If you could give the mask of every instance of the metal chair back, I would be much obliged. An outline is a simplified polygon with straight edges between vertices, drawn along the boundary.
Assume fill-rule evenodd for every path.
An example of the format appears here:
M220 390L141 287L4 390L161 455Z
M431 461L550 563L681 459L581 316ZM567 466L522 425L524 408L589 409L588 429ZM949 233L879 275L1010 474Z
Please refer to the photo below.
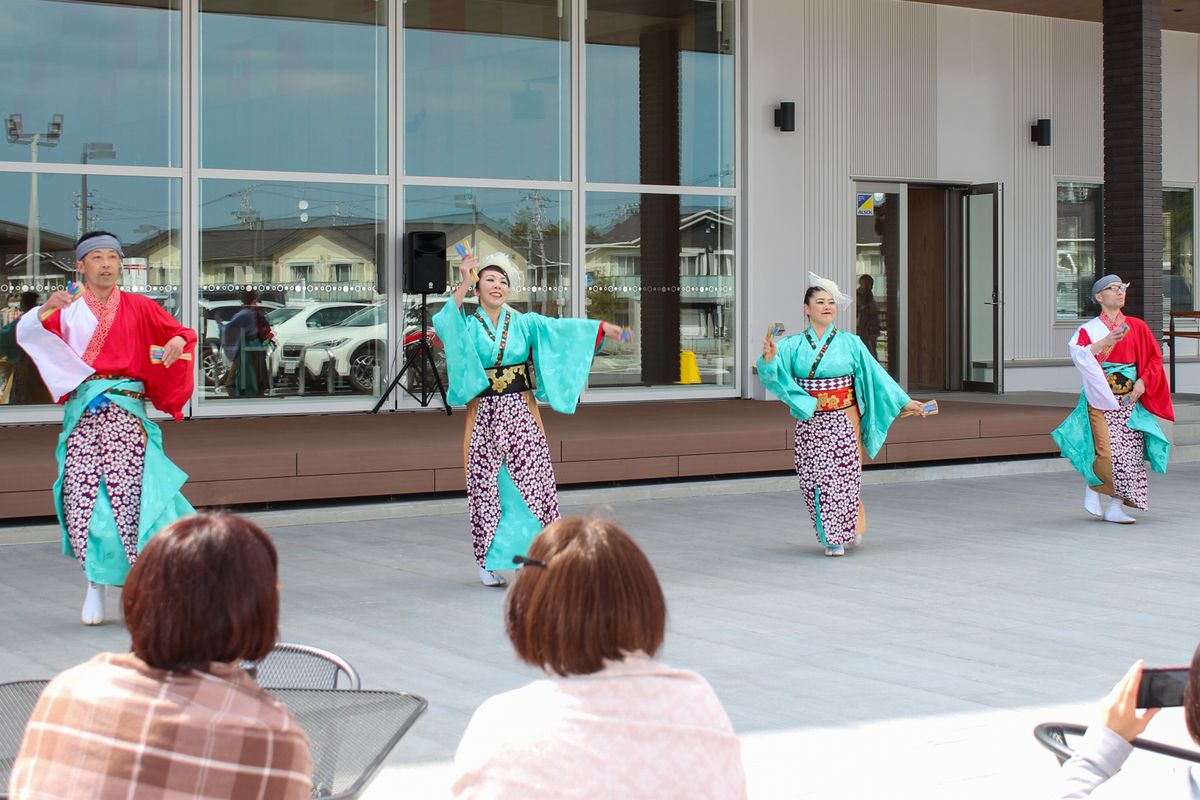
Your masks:
M49 681L44 679L19 681L0 684L0 800L8 797L7 790L12 768L18 753L24 735L24 731L39 697Z
M270 690L288 688L309 689L359 689L361 684L357 671L345 660L333 653L314 647L290 643L279 643L268 655L256 662L244 661L240 664L262 687Z
M273 693L287 706L309 738L313 769L313 800L351 800L357 797L374 777L396 745L427 708L427 701L420 696L390 691L307 689L273 689Z

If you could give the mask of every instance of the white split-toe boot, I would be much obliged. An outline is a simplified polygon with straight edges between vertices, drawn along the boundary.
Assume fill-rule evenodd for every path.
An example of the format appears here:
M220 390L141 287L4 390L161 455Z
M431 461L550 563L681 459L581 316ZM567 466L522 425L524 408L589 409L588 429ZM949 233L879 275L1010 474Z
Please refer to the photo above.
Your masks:
M1085 485L1084 505L1085 511L1095 517L1099 517L1103 516L1101 499L1101 495L1090 487Z
M1112 497L1109 501L1103 516L1104 520L1120 524L1132 524L1136 522L1136 519L1128 515L1124 510L1124 502L1122 498L1116 497Z
M104 586L90 581L82 608L81 617L84 624L89 626L102 624L104 620Z

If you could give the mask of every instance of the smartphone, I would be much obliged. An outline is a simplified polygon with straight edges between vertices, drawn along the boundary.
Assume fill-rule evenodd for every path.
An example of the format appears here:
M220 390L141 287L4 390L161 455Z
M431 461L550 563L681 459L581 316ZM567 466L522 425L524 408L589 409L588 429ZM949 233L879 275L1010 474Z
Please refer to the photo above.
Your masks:
M1144 668L1137 696L1137 708L1157 708L1182 706L1184 701L1184 693L1188 680L1188 669L1181 667L1176 668Z

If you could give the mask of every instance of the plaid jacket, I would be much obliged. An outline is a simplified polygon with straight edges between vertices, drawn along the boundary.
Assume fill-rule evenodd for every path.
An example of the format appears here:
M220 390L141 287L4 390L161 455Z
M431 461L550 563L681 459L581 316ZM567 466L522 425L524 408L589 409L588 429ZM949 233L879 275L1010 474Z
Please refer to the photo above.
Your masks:
M35 707L13 769L9 790L12 800L86 800L90 798L136 798L140 800L181 800L185 798L292 799L310 798L312 766L307 738L287 709L238 668L214 663L211 672L174 673L152 668L132 654L101 653L86 663L63 672L50 683Z

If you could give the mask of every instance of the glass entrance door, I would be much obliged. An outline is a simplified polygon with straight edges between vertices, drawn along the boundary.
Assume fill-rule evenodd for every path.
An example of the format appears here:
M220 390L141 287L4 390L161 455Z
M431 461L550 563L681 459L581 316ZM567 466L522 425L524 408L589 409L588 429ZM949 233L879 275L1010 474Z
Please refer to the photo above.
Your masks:
M964 282L963 342L963 390L1000 393L1003 388L1002 339L1002 313L1003 301L1001 245L1002 189L1000 183L972 186L962 199Z
M855 330L870 352L902 386L907 382L906 366L907 350L902 344L907 314L902 299L906 297L907 219L907 187L903 184L858 182L855 188Z

